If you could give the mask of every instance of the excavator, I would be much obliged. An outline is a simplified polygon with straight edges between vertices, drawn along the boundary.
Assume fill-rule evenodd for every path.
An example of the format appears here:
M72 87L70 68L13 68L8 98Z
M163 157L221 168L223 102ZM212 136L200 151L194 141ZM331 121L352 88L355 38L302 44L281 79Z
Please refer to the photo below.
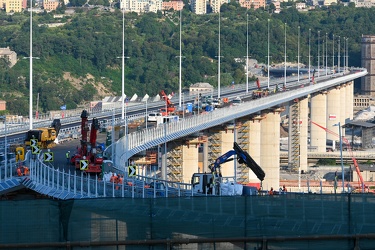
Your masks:
M30 146L30 140L35 139L37 140L37 145L38 143L39 148L43 149L52 148L55 144L54 142L58 136L59 132L61 128L61 124L60 119L54 119L50 126L51 127L44 128L40 128L27 131L26 135L25 144L26 146Z
M97 137L97 133L100 127L97 118L93 118L91 125L91 129L89 128L88 121L88 114L86 110L83 110L81 114L81 136L80 147L77 148L77 152L71 157L70 161L72 165L75 165L76 169L80 169L85 172L90 173L102 173L103 153L103 148L97 145L96 141ZM90 139L88 142L88 131L90 131ZM82 165L83 160L88 163L86 167L86 164Z
M214 186L218 187L222 184L221 181L221 164L234 160L234 158L230 158L235 155L237 156L237 160L240 164L244 164L252 170L261 182L265 179L265 173L249 154L245 151L235 142L234 143L233 149L227 152L221 156L216 159L214 163L210 164L209 167L211 173L193 173L192 179L193 191L197 193L208 194L219 194ZM241 186L241 196L243 186L239 184L234 184Z
M160 113L161 111L162 116L167 116L174 113L176 110L175 106L174 105L164 91L165 90L161 90L159 93L159 95L166 103L166 107L162 108L161 107Z

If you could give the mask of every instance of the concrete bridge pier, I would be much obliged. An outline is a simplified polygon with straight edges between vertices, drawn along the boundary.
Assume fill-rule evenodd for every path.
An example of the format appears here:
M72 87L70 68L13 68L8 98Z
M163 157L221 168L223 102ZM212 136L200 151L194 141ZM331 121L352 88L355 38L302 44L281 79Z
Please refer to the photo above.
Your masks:
M327 108L327 91L316 93L311 95L311 102L310 100L311 108L310 113L311 121L316 123L324 127L328 126L327 125L327 116L326 112ZM310 129L310 144L312 152L326 152L326 132L322 129L315 125L311 124Z
M264 114L265 118L261 122L261 146L260 144L261 152L261 158L260 165L264 171L266 176L262 184L264 190L271 190L271 186L275 190L279 190L280 176L280 139L280 121L281 123L280 113L284 110L281 108L274 108L276 109L266 111L264 112L268 112Z
M289 104L289 125L288 146L289 152L288 156L289 168L295 171L307 171L308 163L307 159L308 137L308 105L309 97L296 99Z
M337 87L329 89L327 95L327 117L326 128L338 134L338 127L334 127L334 125L341 121L341 109L340 107L341 103L341 99L340 101L341 95L340 86L337 86ZM335 149L335 142L340 139L336 136L330 133L326 133L327 139L327 140L332 142L332 145L334 151Z

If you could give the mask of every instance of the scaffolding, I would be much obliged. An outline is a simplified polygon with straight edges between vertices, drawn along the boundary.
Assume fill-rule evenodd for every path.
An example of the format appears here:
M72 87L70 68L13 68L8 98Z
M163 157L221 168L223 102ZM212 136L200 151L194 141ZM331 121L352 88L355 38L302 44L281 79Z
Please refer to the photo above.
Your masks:
M290 107L289 128L291 133L290 136L291 141L290 144L290 150L291 158L289 163L289 167L290 167L292 171L296 171L299 169L300 159L300 115L299 117L300 111L300 104L299 99L295 99L293 104Z
M249 147L249 141L250 123L249 119L240 119L237 124L237 143L244 151L248 151ZM238 164L237 167L237 182L242 184L249 183L249 173L250 169L245 165L247 164Z

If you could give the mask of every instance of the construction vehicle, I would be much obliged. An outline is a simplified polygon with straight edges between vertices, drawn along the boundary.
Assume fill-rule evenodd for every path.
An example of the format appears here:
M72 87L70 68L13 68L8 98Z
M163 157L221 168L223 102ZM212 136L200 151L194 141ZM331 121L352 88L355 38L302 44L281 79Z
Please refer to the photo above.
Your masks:
M52 148L55 144L56 143L54 143L58 136L61 126L61 124L60 119L54 119L49 128L40 128L27 131L26 135L25 144L26 146L30 146L30 140L35 139L37 140L37 145L42 149Z
M91 129L89 128L88 119L88 114L86 110L83 110L81 114L81 136L80 147L77 148L77 152L71 157L70 161L73 166L74 164L76 168L88 173L102 173L103 155L103 150L102 145L97 145L96 141L98 132L100 127L97 118L93 118L91 125ZM82 166L82 161L86 161L88 164L84 164L84 169ZM88 132L90 129L90 139L88 142Z
M165 90L161 90L159 93L159 95L166 103L166 107L161 108L160 111L163 116L166 116L172 114L176 111L176 107L174 105L171 101L169 97L164 91Z
M351 149L350 143L345 137L341 137L343 143L344 142L347 146L347 148L350 154L350 156L352 159L353 163L355 167L356 172L359 178L358 182L359 186L362 190L363 193L366 187L357 161L353 155L353 153ZM312 121L311 122L311 123L321 128L327 132L339 138L340 140L340 136L336 133L316 123Z
M195 193L208 194L218 195L219 194L223 194L221 191L224 186L227 190L229 185L233 188L234 192L233 194L240 195L245 194L244 186L240 184L232 183L230 184L226 183L222 183L221 164L234 160L234 158L230 158L235 155L237 156L237 160L240 164L244 164L252 170L261 182L265 179L265 173L246 151L242 150L238 144L234 142L233 150L231 150L221 156L215 160L215 162L209 165L210 173L194 173L191 181L193 190ZM247 189L251 187L246 186Z

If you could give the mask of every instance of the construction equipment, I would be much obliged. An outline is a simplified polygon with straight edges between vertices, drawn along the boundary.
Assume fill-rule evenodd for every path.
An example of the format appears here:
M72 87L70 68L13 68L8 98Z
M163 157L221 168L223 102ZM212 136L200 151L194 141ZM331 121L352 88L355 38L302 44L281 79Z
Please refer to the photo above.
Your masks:
M37 145L38 143L39 148L43 149L52 148L55 144L54 142L58 136L61 126L61 124L60 119L54 119L50 127L46 128L41 128L30 130L26 133L25 145L30 147L30 140L35 139L37 140Z
M221 164L234 160L234 158L230 158L235 155L237 156L237 160L240 164L244 164L252 170L261 182L265 179L265 173L246 151L242 150L238 144L234 142L233 150L231 150L216 159L215 162L209 165L209 168L211 172L210 174L204 173L193 173L192 179L193 191L197 193L208 194L219 194L221 186L225 186L227 189L229 186L222 183ZM231 185L235 191L235 194L240 195L244 194L244 186L240 184L233 183Z
M362 193L366 187L359 167L357 161L353 155L353 153L351 149L350 143L345 137L341 137L342 141L346 144L354 165L355 167L356 172L359 178L358 183L359 183L359 187L362 189ZM316 123L312 121L311 122L311 123L321 128L327 132L339 138L340 140L340 136L336 133Z
M102 173L103 154L103 150L102 145L97 145L96 141L97 137L97 133L100 127L97 118L93 118L91 125L91 129L89 128L88 121L88 114L86 110L83 110L81 114L81 136L80 147L77 148L77 152L71 157L70 161L73 166L74 164L76 168L88 173ZM88 143L88 132L90 129L90 139Z
M172 114L176 111L176 109L174 105L164 91L165 90L161 90L159 93L159 95L166 103L166 107L160 109L160 111L164 117L165 116Z

